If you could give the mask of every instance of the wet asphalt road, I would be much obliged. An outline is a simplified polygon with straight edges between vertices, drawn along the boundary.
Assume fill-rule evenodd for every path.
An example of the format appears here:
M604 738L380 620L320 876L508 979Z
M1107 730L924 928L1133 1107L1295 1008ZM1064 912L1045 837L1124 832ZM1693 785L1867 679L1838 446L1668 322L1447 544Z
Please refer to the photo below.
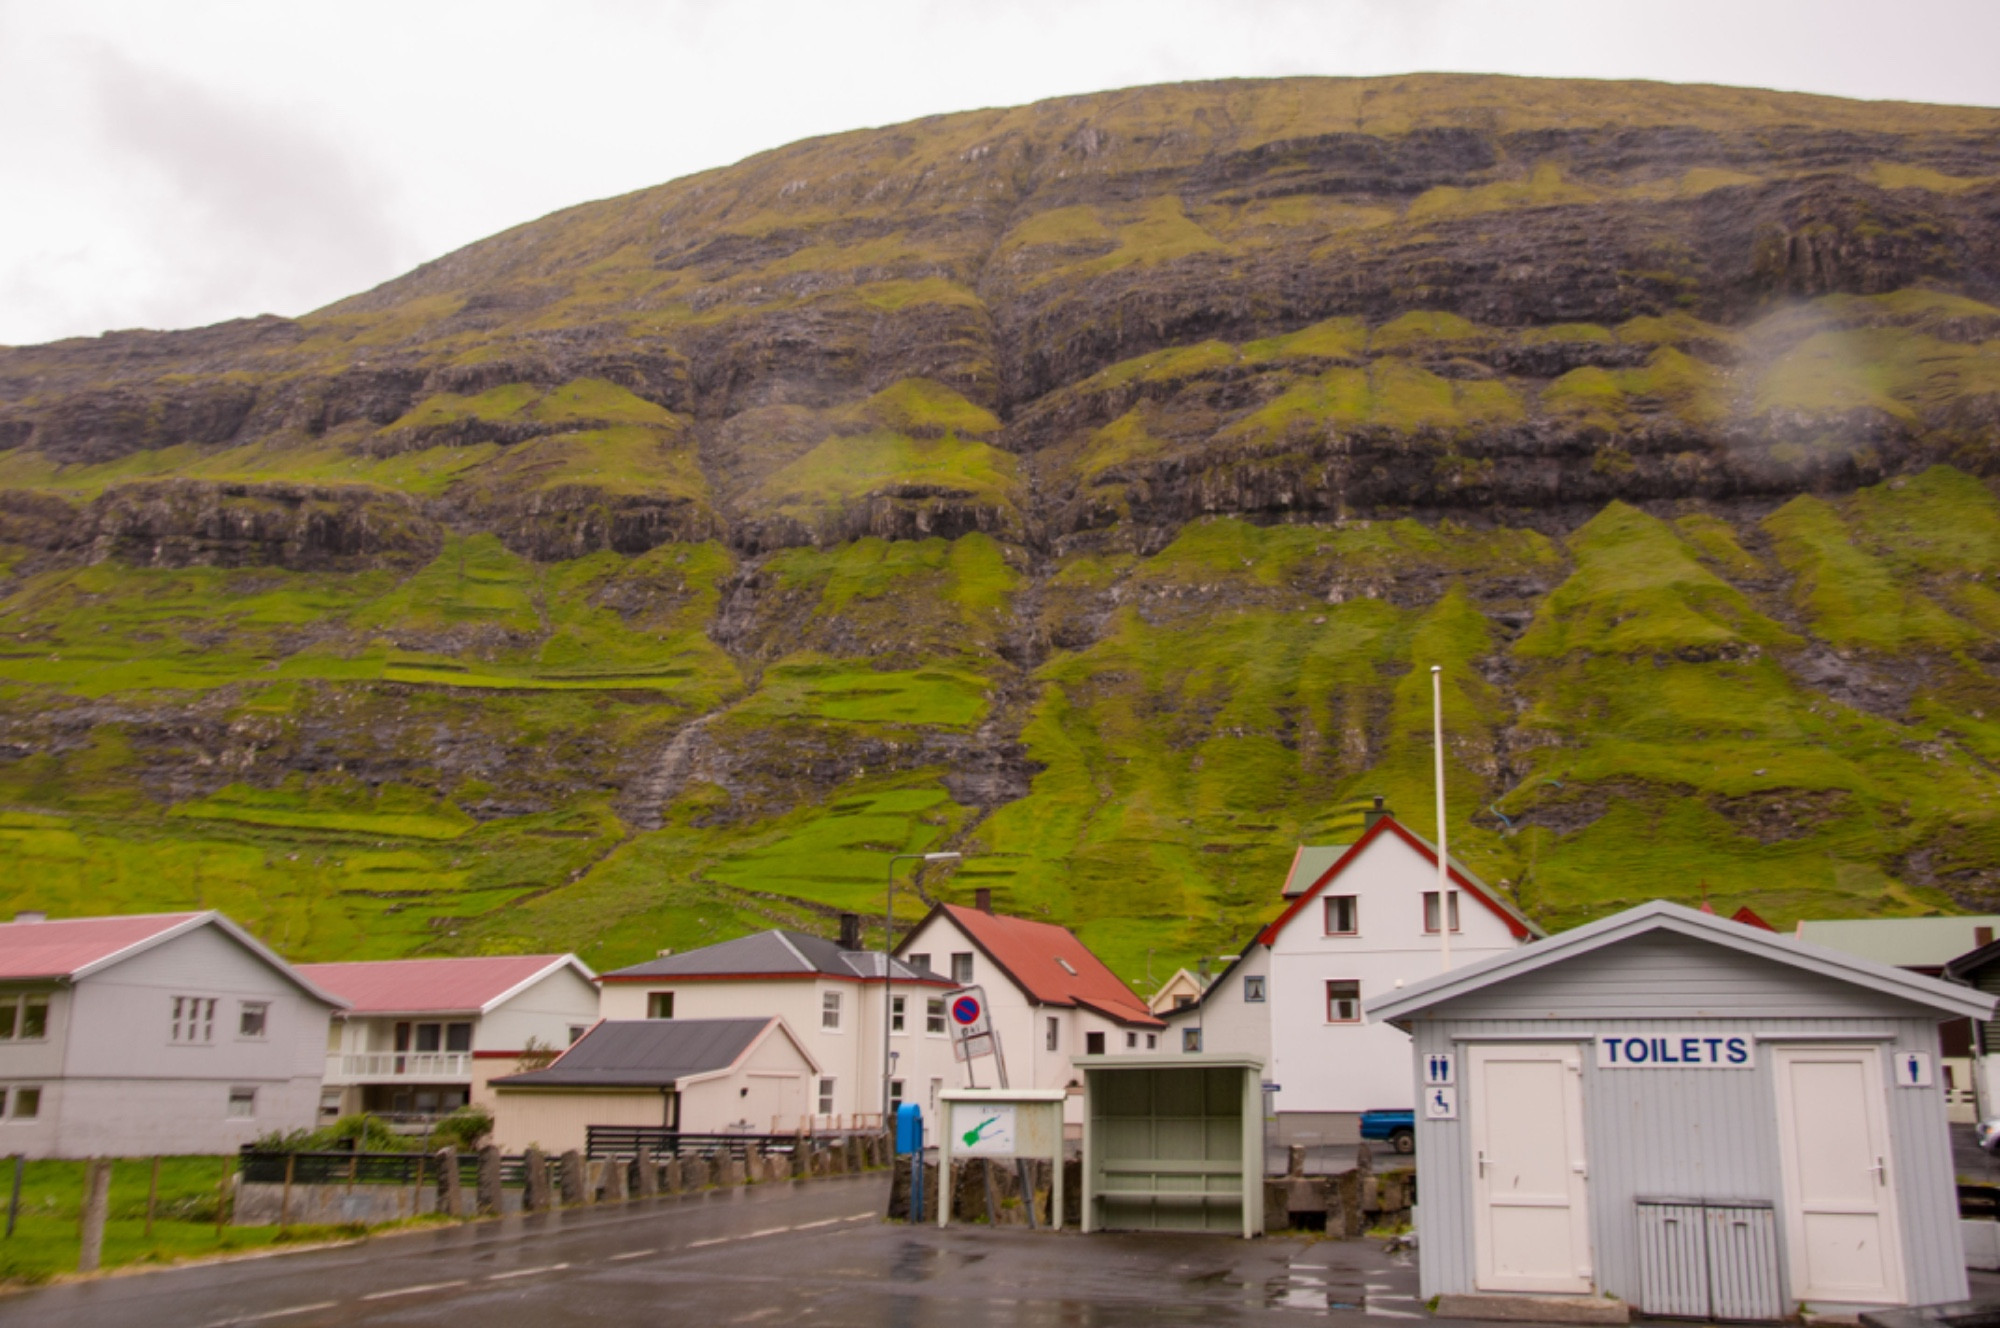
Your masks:
M0 1300L0 1323L52 1328L255 1324L308 1328L361 1324L508 1328L562 1324L768 1324L796 1328L974 1328L1003 1324L1031 1328L1123 1328L1151 1324L1289 1323L1420 1318L1414 1264L1374 1243L1275 1238L1249 1242L1218 1235L1061 1235L1015 1229L910 1227L882 1222L888 1181L872 1176L799 1185L774 1185L380 1237L360 1244L118 1277L33 1291Z

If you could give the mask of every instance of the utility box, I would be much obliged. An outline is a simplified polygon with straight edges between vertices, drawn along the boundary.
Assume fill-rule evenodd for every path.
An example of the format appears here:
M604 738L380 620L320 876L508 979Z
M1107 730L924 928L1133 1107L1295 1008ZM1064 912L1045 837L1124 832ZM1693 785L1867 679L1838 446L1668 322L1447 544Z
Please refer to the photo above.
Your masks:
M1263 1232L1263 1159L1262 1060L1222 1054L1100 1055L1073 1058L1085 1086L1082 1229L1238 1231L1247 1239Z
M1068 1093L1062 1089L995 1089L947 1089L940 1094L938 1224L949 1224L952 1163L962 1157L998 1160L1048 1159L1052 1160L1052 1225L1061 1228L1064 1199L1063 1164L1063 1112Z

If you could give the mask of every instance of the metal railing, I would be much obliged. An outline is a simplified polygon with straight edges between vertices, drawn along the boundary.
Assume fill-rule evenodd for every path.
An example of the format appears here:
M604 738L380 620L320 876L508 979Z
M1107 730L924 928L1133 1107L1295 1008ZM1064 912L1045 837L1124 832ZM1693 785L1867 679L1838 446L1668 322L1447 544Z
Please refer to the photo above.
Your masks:
M365 1080L387 1080L406 1081L429 1080L443 1082L470 1081L473 1055L469 1052L388 1052L333 1053L327 1057L325 1079L326 1083L350 1083Z
M239 1177L246 1183L284 1183L288 1174L293 1184L374 1184L427 1185L436 1183L439 1166L438 1154L427 1152L390 1153L339 1151L288 1152L261 1151L245 1145L239 1152ZM525 1158L519 1154L501 1156L501 1184L506 1187L521 1187L525 1182ZM461 1184L469 1188L477 1185L479 1156L476 1151L459 1153L457 1163ZM548 1157L552 1184L560 1181L560 1156Z
M586 1126L586 1157L593 1159L636 1156L642 1147L659 1159L684 1156L726 1156L742 1159L751 1146L763 1153L791 1154L797 1141L797 1135L691 1133L655 1127L611 1126Z

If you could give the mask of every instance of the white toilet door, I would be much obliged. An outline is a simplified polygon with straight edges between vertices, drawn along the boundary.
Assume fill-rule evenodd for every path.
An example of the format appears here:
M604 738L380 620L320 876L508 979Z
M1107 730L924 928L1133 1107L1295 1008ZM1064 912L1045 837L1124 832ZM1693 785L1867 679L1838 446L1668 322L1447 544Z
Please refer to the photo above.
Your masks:
M1587 1174L1581 1094L1581 1052L1574 1044L1472 1047L1469 1054L1472 1093L1469 1105L1474 1198L1476 1280L1480 1290L1553 1293L1587 1293L1593 1289L1587 1205Z
M1780 1145L1786 1203L1786 1230L1792 1299L1820 1303L1902 1303L1905 1299L1900 1237L1879 1050L1865 1046L1775 1048Z

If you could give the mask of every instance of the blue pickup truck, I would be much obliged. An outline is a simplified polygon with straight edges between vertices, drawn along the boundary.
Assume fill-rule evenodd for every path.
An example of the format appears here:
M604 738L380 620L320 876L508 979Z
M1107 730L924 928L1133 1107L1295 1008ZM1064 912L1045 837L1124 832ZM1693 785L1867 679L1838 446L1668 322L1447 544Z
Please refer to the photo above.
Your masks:
M1412 1110L1378 1110L1363 1112L1360 1119L1360 1131L1362 1139L1369 1142L1387 1142L1395 1153L1410 1154L1415 1149L1414 1114Z

